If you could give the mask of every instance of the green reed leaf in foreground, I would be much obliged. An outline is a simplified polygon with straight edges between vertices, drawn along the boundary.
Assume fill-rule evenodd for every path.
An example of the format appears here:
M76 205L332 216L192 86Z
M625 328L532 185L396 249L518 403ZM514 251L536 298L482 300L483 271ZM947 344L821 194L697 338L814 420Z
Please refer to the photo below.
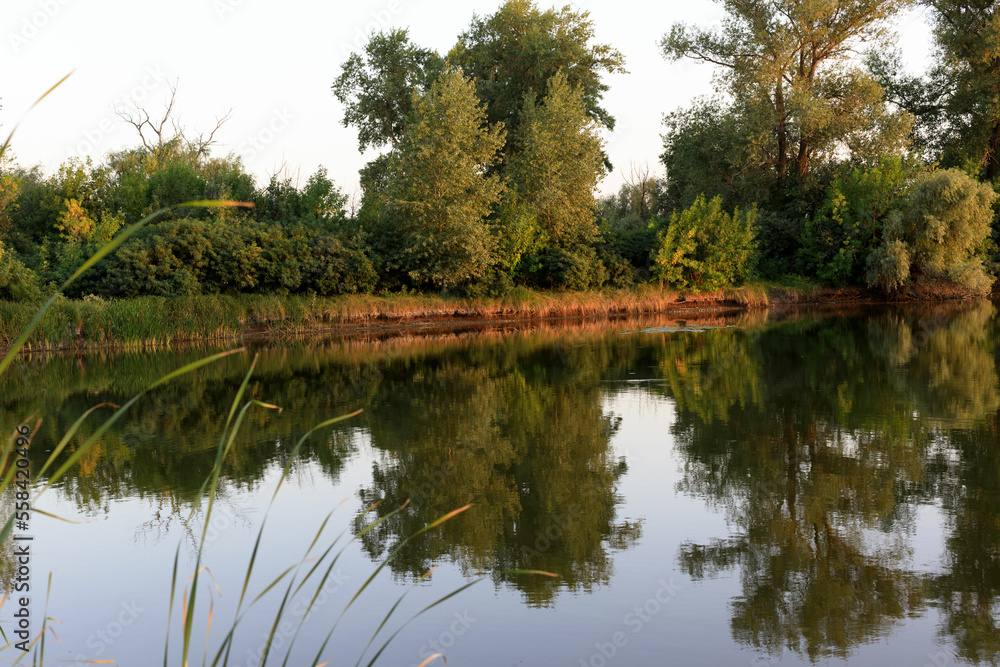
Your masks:
M29 108L29 112L37 106L50 94L67 80L75 71L75 69L67 74L38 98ZM12 129L4 142L0 147L0 160L5 155L8 150L14 135L20 125L20 120Z
M187 665L197 594L198 574L204 549L207 532L221 473L222 463L231 448L244 416L254 402L247 403L242 409L238 409L246 390L255 367L260 356L256 354L234 400L220 442L215 463L211 472L199 491L199 497L208 489L208 500L203 528L198 547L191 591L190 604L186 604L183 613L183 621L182 664ZM164 659L166 665L169 648L169 624ZM195 509L193 507L187 522L193 518ZM172 617L172 603L167 617ZM176 583L175 579L172 584L172 590ZM173 600L173 589L171 596Z
M148 392L172 379L193 371L237 352L242 352L242 347L237 349L223 352L212 355L188 364L164 376L139 393L122 406L98 427L96 431L50 476L42 490L43 492L62 477L77 461L87 453L92 445L96 443L113 424L125 414L129 408Z
M370 661L367 667L372 667L391 642L407 625L426 612L487 578L484 576L463 585L420 610L398 628L386 641ZM503 572L503 574L529 574L559 578L557 574L539 570L512 570ZM406 594L405 592L389 612L390 616ZM447 660L444 655L439 655L447 665ZM388 618L388 615L379 628L379 632ZM443 523L447 518L443 518L436 523ZM373 642L378 631L372 637ZM359 657L358 665L362 661Z

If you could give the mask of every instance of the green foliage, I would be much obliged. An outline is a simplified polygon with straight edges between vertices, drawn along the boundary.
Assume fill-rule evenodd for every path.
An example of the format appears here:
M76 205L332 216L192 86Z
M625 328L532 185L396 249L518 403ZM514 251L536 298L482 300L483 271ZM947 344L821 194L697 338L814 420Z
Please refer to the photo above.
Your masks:
M243 202L250 202L254 200L256 192L256 187L253 177L244 171L242 163L239 159L225 159L213 158L205 161L201 167L202 174L206 181L205 198L212 200L223 200ZM216 214L221 216L234 215L242 215L240 209L224 207L215 210Z
M377 277L371 262L357 242L326 233L307 223L284 226L248 221L235 225L209 220L176 220L149 228L123 246L109 262L105 274L99 282L101 292L111 296L178 296L208 293L313 293L324 295L372 291Z
M608 259L615 257L626 262L634 269L644 271L648 269L651 261L651 253L657 238L657 225L654 221L639 228L625 228L618 226L604 225L601 230L601 240L597 247L606 264L610 265Z
M898 51L878 54L869 58L868 66L884 87L891 101L914 116L916 120L914 138L923 158L928 162L951 168L972 168L974 174L987 182L1000 176L1000 8L992 1L970 2L958 0L933 0L922 3L928 6L935 44L933 66L923 77L904 74L903 57Z
M514 277L522 266L522 258L540 252L547 242L547 236L539 226L537 212L534 207L522 200L514 190L507 189L495 213L488 222L491 236L494 240L492 260L494 270L507 276Z
M582 291L599 288L607 282L609 277L607 269L593 248L583 247L569 249L558 247L544 252L540 258L541 270L539 281L547 287L562 288L575 291Z
M259 218L284 223L307 219L331 228L336 228L343 225L347 218L346 206L347 198L328 177L328 171L321 166L308 180L303 188L297 188L290 178L281 179L276 175L271 177L269 184L263 190L251 196L255 203L255 212Z
M869 169L855 169L838 177L829 187L825 201L816 216L806 222L799 253L799 265L809 275L813 275L826 282L839 286L861 283L869 255L881 238L883 225L890 212L897 208L914 168L898 158L885 160L877 167Z
M404 144L390 167L387 201L377 233L387 232L398 245L388 249L387 265L406 274L414 285L447 290L485 276L491 262L491 239L486 219L500 199L504 188L498 175L488 175L505 140L502 126L487 127L484 109L476 97L474 83L453 68L433 83L429 92L415 97Z
M597 257L601 265L606 268L607 276L606 282L609 286L619 289L634 287L639 281L640 269L627 258L612 250L609 245L597 245Z
M747 154L754 141L737 110L718 99L698 99L691 108L677 110L665 116L664 152L660 156L667 172L667 197L679 208L688 208L702 193L709 197L721 196L725 207L745 206L763 199L773 178L764 166L751 163Z
M445 63L434 51L417 47L410 42L407 29L394 29L386 33L373 34L364 50L364 54L352 54L342 65L342 71L332 86L335 96L345 107L342 123L345 127L357 126L359 135L359 151L386 145L399 146L406 135L406 122L411 113L414 92L426 92L443 69Z
M795 272L796 268L792 262L800 249L800 240L803 229L803 221L796 216L781 210L760 209L758 213L756 223L757 231L756 236L758 244L755 272L761 277L772 280L782 278Z
M739 2L735 0L723 0L727 12L717 33L676 23L660 43L664 56L672 60L688 58L711 63L723 69L717 80L719 91L733 100L730 113L737 118L739 155L735 163L741 168L769 168L780 191L793 174L803 182L818 164L836 159L846 147L855 158L872 161L904 149L910 123L905 114L892 113L886 106L878 82L851 62L856 52L866 46L885 44L890 37L885 25L913 0L825 0L803 3L793 0ZM722 167L709 171L726 177L730 172L723 161ZM723 154L724 161L733 161L733 156Z
M602 144L596 124L587 118L582 90L571 86L564 74L560 71L550 79L547 94L540 105L531 95L524 101L522 149L509 160L507 175L518 196L537 212L538 224L554 247L567 247L592 244L596 237L597 228L595 216L596 201L594 194L599 178L603 175Z
M945 280L979 293L986 293L994 279L985 272L979 251L990 236L993 215L992 206L998 195L989 185L979 183L961 171L952 169L924 174L917 179L898 210L889 215L883 230L882 243L870 254L866 274L867 283L894 292L916 275L936 280Z
M91 215L77 199L66 199L53 227L59 231L59 235L49 235L43 238L37 249L35 267L41 282L53 286L63 284L88 259L111 240L123 225L122 217L109 214L103 207ZM68 296L80 296L94 290L97 273L92 270L81 276L68 290Z
M7 301L28 301L40 298L41 293L35 273L24 265L11 251L0 244L0 300Z
M207 183L195 167L181 162L171 162L162 170L151 175L148 185L148 198L153 209L175 206L185 202L205 199Z
M17 201L21 185L18 179L11 175L0 173L0 239L7 238L14 224L15 215L19 207Z
M755 235L756 210L742 211L737 208L732 215L723 210L721 197L715 197L709 203L700 195L692 206L680 213L674 213L666 230L659 236L654 261L654 276L659 280L683 289L700 289L713 290L742 283L749 278L756 244Z
M664 212L669 212L667 189L668 183L665 179L654 177L646 170L641 171L634 168L616 194L602 198L599 204L601 217L608 226L636 228L646 227L650 220Z
M589 45L595 31L588 12L575 12L569 7L540 11L531 0L506 0L493 15L482 17L476 16L449 56L450 61L460 66L477 84L477 93L487 105L490 123L503 123L509 130L504 156L509 156L518 151L523 138L513 131L526 123L524 100L530 98L540 99L549 92L552 78L562 71L569 86L582 92L586 116L604 128L613 129L615 120L600 104L608 86L600 80L603 73L624 73L624 56L608 45Z

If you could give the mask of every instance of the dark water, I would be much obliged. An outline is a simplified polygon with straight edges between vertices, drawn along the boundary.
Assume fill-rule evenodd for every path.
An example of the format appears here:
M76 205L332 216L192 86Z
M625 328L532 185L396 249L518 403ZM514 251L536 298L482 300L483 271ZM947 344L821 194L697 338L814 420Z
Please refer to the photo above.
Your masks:
M79 524L33 516L32 613L39 630L51 571L47 616L58 621L46 647L46 662L115 659L119 665L163 664L166 629L171 628L169 664L181 664L180 609L204 525L203 481L210 472L234 396L257 351L260 355L246 395L284 409L250 408L225 464L202 559L190 662L201 664L208 628L209 663L233 622L254 542L264 528L244 606L287 568L302 563L252 607L239 623L228 665L256 665L284 598L268 664L309 665L337 622L322 658L333 664L366 664L393 631L419 611L466 583L483 579L406 624L376 664L415 665L439 651L454 665L760 665L781 664L934 665L994 663L1000 658L1000 322L993 304L985 303L678 322L667 319L386 341L296 344L239 353L143 396L69 475L37 499L37 507ZM9 432L24 419L42 417L31 466L37 472L60 437L85 410L105 400L121 404L153 381L207 351L28 359L0 381L0 426ZM364 413L313 435L293 460L292 447L312 425L359 408ZM409 542L403 540L437 518L471 502L471 509ZM180 569L173 614L168 613L174 557ZM402 594L407 594L370 648L365 646ZM368 588L339 619L353 595L375 573ZM511 572L528 569L557 573L555 578ZM285 465L290 475L268 508ZM80 431L86 437L100 424L95 416ZM5 626L14 608L7 602L0 615ZM366 533L366 526L410 502ZM317 562L317 573L295 588Z

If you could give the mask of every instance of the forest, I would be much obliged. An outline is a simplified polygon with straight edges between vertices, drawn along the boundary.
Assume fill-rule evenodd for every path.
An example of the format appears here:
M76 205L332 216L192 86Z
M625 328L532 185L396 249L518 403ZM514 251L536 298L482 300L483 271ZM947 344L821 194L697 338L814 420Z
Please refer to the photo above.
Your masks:
M618 193L599 199L596 186L612 168L601 137L616 124L604 105L607 74L627 72L623 55L611 45L595 43L595 26L585 10L540 8L529 0L507 0L493 15L475 16L447 54L414 44L405 28L375 33L331 75L331 92L344 106L343 125L357 130L359 151L382 150L361 170L361 201L354 207L322 167L303 183L280 174L258 184L237 156L213 154L214 137L192 136L167 122L123 114L138 129L139 145L100 156L68 160L53 174L19 164L8 154L0 160L0 300L32 302L53 292L97 249L151 213L168 209L70 287L66 296L92 299L213 294L321 295L432 292L475 297L501 297L517 287L579 291L651 283L688 291L714 290L756 281L802 281L831 286L862 286L888 296L921 285L947 285L964 294L988 294L1000 265L1000 8L994 0L922 0L934 39L933 66L919 77L905 74L892 26L913 0L720 0L727 14L719 27L669 25L658 47L666 61L699 60L714 68L714 94L664 116L661 157L664 179L634 168ZM181 203L216 199L249 203L252 207L178 207Z

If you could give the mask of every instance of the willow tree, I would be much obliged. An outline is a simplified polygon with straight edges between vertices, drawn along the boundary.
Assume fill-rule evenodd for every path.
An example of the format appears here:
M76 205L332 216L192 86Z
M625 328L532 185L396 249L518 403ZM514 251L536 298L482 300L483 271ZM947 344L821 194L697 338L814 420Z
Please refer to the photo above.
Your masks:
M553 246L568 247L592 242L596 234L595 189L603 173L602 142L599 136L597 123L588 117L583 90L570 84L567 76L560 71L550 79L546 96L539 102L529 94L522 108L523 132L520 138L521 148L508 163L507 174L514 190L537 214L537 223Z
M384 230L394 236L388 266L401 271L416 285L447 289L484 276L490 261L491 238L485 220L501 197L504 187L498 175L487 173L495 163L505 138L502 124L487 126L485 110L476 96L474 83L459 70L453 69L439 76L426 94L415 93L404 140L390 163L386 199Z
M772 168L777 186L782 188L791 174L805 179L816 161L832 158L846 147L853 155L877 157L900 147L909 129L909 119L886 111L881 86L852 61L862 47L888 44L892 37L888 22L913 0L721 0L727 11L720 30L710 31L677 23L661 41L662 54L669 59L688 58L720 66L719 89L732 98L738 111L752 130L745 149L749 162Z
M989 290L995 278L986 273L980 253L990 235L994 204L998 194L987 184L978 182L960 170L952 169L926 173L917 178L897 210L891 211L883 228L881 243L868 255L866 277L870 287L881 287L892 293L918 276L949 281L983 295Z

